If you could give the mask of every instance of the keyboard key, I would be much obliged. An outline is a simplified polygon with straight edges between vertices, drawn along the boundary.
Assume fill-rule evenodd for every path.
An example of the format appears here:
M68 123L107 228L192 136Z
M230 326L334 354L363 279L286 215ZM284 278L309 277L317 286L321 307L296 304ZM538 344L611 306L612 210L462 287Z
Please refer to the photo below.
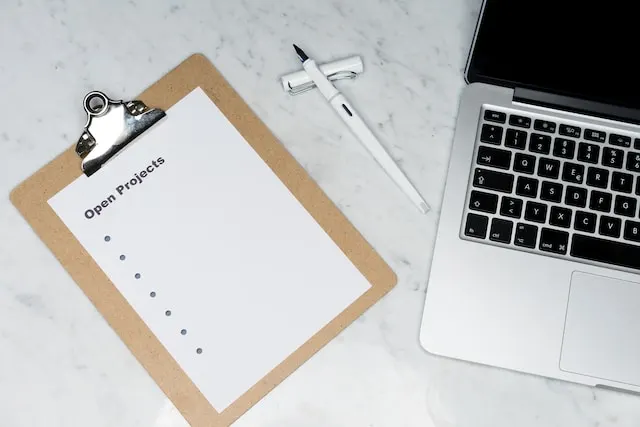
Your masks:
M502 243L510 243L513 225L513 221L503 220L505 219L494 218L492 221L491 228L489 236L490 240Z
M629 152L627 155L626 169L630 171L636 172L640 172L640 153L636 152Z
M560 207L552 206L550 210L550 214L549 223L551 225L565 228L569 228L571 224L572 215L572 211L569 209Z
M548 121L540 120L535 120L534 123L534 129L540 131L555 133L556 129L556 124L552 122Z
M575 216L574 227L576 230L586 232L593 233L596 229L596 224L597 218L596 214L588 212L581 211L577 211Z
M517 115L510 115L509 120L509 124L515 126L521 127L528 128L531 126L531 120L530 118Z
M565 198L565 204L570 205L568 206L584 207L586 206L587 194L587 190L584 188L569 186L567 187Z
M634 141L634 149L639 150L640 150L640 138L635 138Z
M507 129L505 139L505 146L507 147L520 149L524 150L526 147L527 133L526 131L513 129L509 128L511 129Z
M535 133L530 134L529 151L536 153L545 154L549 154L551 147L551 136L539 134Z
M559 127L559 134L565 136L577 138L579 138L581 134L581 128L574 126L562 124Z
M469 209L474 210L491 213L495 213L497 209L498 199L498 195L477 191L472 191L470 195Z
M606 133L602 131L600 131L589 129L585 129L584 139L597 142L605 142L606 137Z
M630 147L631 145L631 139L629 136L625 136L616 134L610 134L609 137L609 144L617 146L626 147Z
M529 221L542 223L546 223L547 209L547 205L535 202L527 202L525 210L525 219Z
M480 140L483 142L493 144L500 145L503 131L502 127L495 125L488 124L484 124L482 127Z
M480 188L488 189L500 192L511 193L514 182L514 176L510 174L484 169L476 168L474 174L473 186Z
M559 177L560 167L560 162L557 160L546 158L540 158L537 174L542 177L547 178L551 178L556 179Z
M553 155L557 157L560 157L568 159L573 159L575 152L575 141L570 139L562 138L555 138L554 142Z
M532 178L522 177L518 177L516 188L516 195L534 198L537 196L538 184L538 180Z
M500 215L513 218L520 218L522 212L523 202L522 200L510 197L504 196L502 199L500 210Z
M488 224L488 217L471 213L467 214L467 220L465 226L465 235L472 237L483 239L486 237L487 230Z
M635 193L636 195L640 195L640 177L639 175L636 179L636 188Z
M562 179L564 181L572 183L582 183L583 179L584 170L584 166L579 164L569 163L565 163L563 168Z
M608 184L609 175L609 171L604 169L593 167L589 167L587 173L586 184L593 187L603 188L607 188Z
M593 190L591 193L589 207L592 210L603 212L609 212L611 209L612 198L612 194Z
M620 236L621 228L621 219L607 216L601 216L599 230L599 234L604 236L616 238Z
M623 235L624 239L636 242L640 242L640 222L638 222L627 220L625 223L624 233Z
M640 246L609 240L601 239L594 237L577 234L572 236L571 256L578 258L601 262L636 269L640 269Z
M525 173L529 174L533 174L535 170L535 164L536 160L535 156L520 153L516 153L514 160L513 170L517 172Z
M600 147L596 145L587 143L580 143L579 145L577 158L579 161L596 164L598 163L599 157Z
M622 168L624 154L623 150L606 147L603 150L602 165L612 167L618 168Z
M611 188L612 190L627 193L631 193L633 185L633 176L629 174L617 172L613 172L612 177Z
M563 255L567 253L569 233L567 232L545 228L542 228L539 247L540 250L553 253L561 254Z
M506 115L504 112L500 112L491 110L485 110L484 117L485 120L488 121L500 123L505 123L506 119Z
M636 213L637 203L637 199L629 197L617 195L615 199L614 208L614 213L620 215L631 217L635 217Z
M537 237L538 228L534 225L524 224L519 223L516 228L514 243L517 247L518 246L529 248L535 248Z
M480 146L478 149L477 163L483 165L490 166L502 169L509 169L511 162L511 153L510 151L498 149L486 146Z
M541 186L541 190L540 197L542 200L559 203L561 202L563 189L563 185L559 183L544 181Z

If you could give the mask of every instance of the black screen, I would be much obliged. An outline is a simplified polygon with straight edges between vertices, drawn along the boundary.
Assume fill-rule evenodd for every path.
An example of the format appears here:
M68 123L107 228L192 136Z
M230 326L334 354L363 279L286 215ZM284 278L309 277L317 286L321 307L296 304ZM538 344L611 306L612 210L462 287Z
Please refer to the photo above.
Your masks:
M514 87L522 87L640 109L640 14L634 2L606 1L486 0L468 70L469 82L477 81Z

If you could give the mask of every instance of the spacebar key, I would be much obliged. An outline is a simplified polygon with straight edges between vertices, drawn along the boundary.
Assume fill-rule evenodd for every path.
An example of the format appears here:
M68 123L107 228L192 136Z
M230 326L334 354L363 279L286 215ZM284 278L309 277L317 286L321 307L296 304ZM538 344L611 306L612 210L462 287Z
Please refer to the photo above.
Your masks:
M637 246L619 242L601 239L583 235L575 234L572 240L572 245L570 255L574 257L611 264L636 269L640 269L640 246Z

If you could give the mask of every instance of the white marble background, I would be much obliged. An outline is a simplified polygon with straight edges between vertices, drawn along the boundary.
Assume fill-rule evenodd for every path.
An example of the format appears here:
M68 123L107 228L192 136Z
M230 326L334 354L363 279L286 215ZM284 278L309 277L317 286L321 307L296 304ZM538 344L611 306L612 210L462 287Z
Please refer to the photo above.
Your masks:
M241 95L399 274L398 287L235 424L240 427L419 427L639 426L640 398L532 377L430 356L418 346L418 329L459 94L463 85L462 70L481 0L180 1L156 0L0 0L0 192L6 196L0 201L0 425L4 427L46 426L51 427L178 427L186 423L8 201L9 190L75 141L85 121L80 102L87 91L100 88L115 97L133 97L190 54L200 51L209 57ZM294 41L321 62L357 53L364 57L366 72L358 82L343 82L340 86L375 129L434 209L426 216L420 215L400 194L315 92L293 98L283 93L277 76L300 67L290 46Z

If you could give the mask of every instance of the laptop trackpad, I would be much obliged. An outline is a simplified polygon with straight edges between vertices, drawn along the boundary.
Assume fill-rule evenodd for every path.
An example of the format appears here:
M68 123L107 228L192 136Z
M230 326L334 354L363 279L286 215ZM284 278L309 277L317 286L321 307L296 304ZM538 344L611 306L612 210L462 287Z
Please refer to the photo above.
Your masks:
M560 368L565 371L637 386L640 386L640 283L636 283L578 272L573 272L561 355Z

